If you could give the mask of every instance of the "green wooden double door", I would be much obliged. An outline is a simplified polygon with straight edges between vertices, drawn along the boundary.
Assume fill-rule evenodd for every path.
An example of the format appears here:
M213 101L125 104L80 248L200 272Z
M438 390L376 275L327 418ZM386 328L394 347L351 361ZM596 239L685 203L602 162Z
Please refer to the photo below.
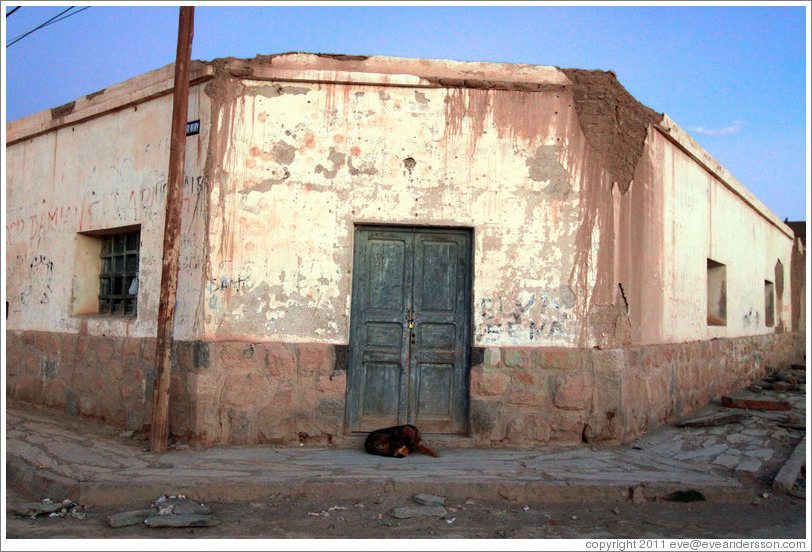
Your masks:
M471 234L470 230L411 227L386 227L360 226L355 229L353 278L348 375L346 420L351 431L366 431L408 423L416 425L422 432L462 434L467 431L469 361L471 326Z

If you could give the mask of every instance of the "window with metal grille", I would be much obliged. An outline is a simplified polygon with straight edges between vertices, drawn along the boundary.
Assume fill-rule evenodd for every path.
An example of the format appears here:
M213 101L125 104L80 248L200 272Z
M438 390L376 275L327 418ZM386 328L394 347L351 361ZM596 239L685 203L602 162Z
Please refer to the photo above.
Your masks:
M110 235L102 237L100 282L99 299L99 314L130 315L137 315L137 304L140 232L134 232Z

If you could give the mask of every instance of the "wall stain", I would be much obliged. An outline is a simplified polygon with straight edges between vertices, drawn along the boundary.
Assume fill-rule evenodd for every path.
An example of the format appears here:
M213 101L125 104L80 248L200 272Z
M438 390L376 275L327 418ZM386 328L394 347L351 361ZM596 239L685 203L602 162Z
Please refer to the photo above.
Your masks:
M328 179L334 179L341 167L345 165L346 154L336 151L334 147L329 147L328 159L332 165L332 169L328 169L319 163L315 168L315 172L323 174L324 177Z
M538 182L548 182L548 185L541 190L544 194L562 199L566 199L572 191L568 181L569 175L560 162L558 158L558 148L554 145L545 145L537 148L534 156L526 160L526 166L528 167L531 180Z

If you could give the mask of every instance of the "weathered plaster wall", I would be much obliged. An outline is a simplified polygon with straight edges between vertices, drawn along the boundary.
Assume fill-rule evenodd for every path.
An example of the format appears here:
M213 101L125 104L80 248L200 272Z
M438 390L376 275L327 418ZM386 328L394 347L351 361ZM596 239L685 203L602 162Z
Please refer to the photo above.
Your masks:
M758 211L722 182L720 175L712 173L669 139L664 133L651 126L645 154L639 164L630 190L621 201L620 216L622 221L618 247L619 278L627 298L634 342L640 344L691 342L723 337L734 337L790 331L792 238L771 213ZM725 265L727 323L723 327L707 323L707 258ZM765 280L775 283L775 324L771 328L765 324Z
M9 302L8 327L12 329L122 336L155 337L159 294L172 96L165 93L82 120L83 112L74 112L72 107L53 111L53 129L7 145L6 293ZM78 234L140 225L141 251L139 270L138 317L93 316L78 308L76 277L91 269L79 253ZM178 295L184 298L177 308L176 338L189 339L199 336L205 250L207 183L203 176L207 124L199 135L187 138L187 177L183 192L183 227ZM117 96L119 105L147 85L167 88L160 71L131 81ZM209 111L209 101L199 85L191 88L189 110L191 120ZM39 114L10 126L10 136L19 128L32 127ZM97 289L86 290L92 305ZM74 123L62 120L72 116L79 119ZM105 92L96 93L100 102Z
M607 247L601 249L604 229L611 228L611 176L602 168L601 159L582 131L569 81L563 73L553 73L554 89L512 90L475 87L441 88L425 79L380 85L313 82L320 77L306 72L277 74L268 68L267 80L234 77L235 67L227 66L207 88L213 98L211 221L211 281L219 283L206 290L206 335L208 339L348 343L353 224L368 223L474 227L474 341L478 345L588 346L594 341L589 332L589 313L596 304L615 304L611 269L605 276L599 265L611 267L611 232Z

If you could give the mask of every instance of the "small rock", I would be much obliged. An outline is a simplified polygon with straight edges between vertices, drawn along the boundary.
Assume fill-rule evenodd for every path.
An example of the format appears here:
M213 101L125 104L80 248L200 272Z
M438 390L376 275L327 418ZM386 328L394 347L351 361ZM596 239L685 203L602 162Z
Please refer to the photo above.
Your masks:
M57 512L66 506L61 503L47 502L42 502L38 503L27 503L18 508L13 510L14 515L33 517L45 514L49 514Z
M24 504L19 508L12 511L15 515L31 517L36 517L40 515L48 515L54 517L60 517L69 514L77 505L68 498L61 502L56 502L46 497L43 501L36 503L28 503Z
M646 499L642 485L638 485L631 488L630 491L630 497L634 503L642 503L646 502Z
M207 515L212 513L211 508L203 504L199 504L187 498L171 497L156 503L156 508L159 510L163 509L177 515Z
M421 493L413 496L414 502L424 505L437 506L443 506L446 502L444 497L430 494L425 494Z
M190 448L188 444L182 443L175 443L169 446L170 449L181 451L179 450L186 450Z
M761 500L757 497L751 501L751 505L756 506L758 506L761 502Z
M612 508L612 512L619 515L621 512L619 508L619 507L616 506Z
M107 521L108 526L112 528L116 528L141 524L155 510L151 509L145 509L141 510L129 511L108 516Z
M769 498L769 496L770 496L768 492L764 492L761 496L765 499Z
M133 437L134 436L134 432L133 430L129 430L121 433L119 435L120 438L128 439Z
M202 515L184 514L182 515L170 515L149 517L143 521L147 526L155 528L168 527L206 527L218 525L220 521L215 516L209 515Z
M406 519L416 517L444 517L447 513L445 508L441 506L408 506L394 509L391 516L400 519Z
M577 520L578 519L577 515L575 515L571 516L572 521L573 520Z

